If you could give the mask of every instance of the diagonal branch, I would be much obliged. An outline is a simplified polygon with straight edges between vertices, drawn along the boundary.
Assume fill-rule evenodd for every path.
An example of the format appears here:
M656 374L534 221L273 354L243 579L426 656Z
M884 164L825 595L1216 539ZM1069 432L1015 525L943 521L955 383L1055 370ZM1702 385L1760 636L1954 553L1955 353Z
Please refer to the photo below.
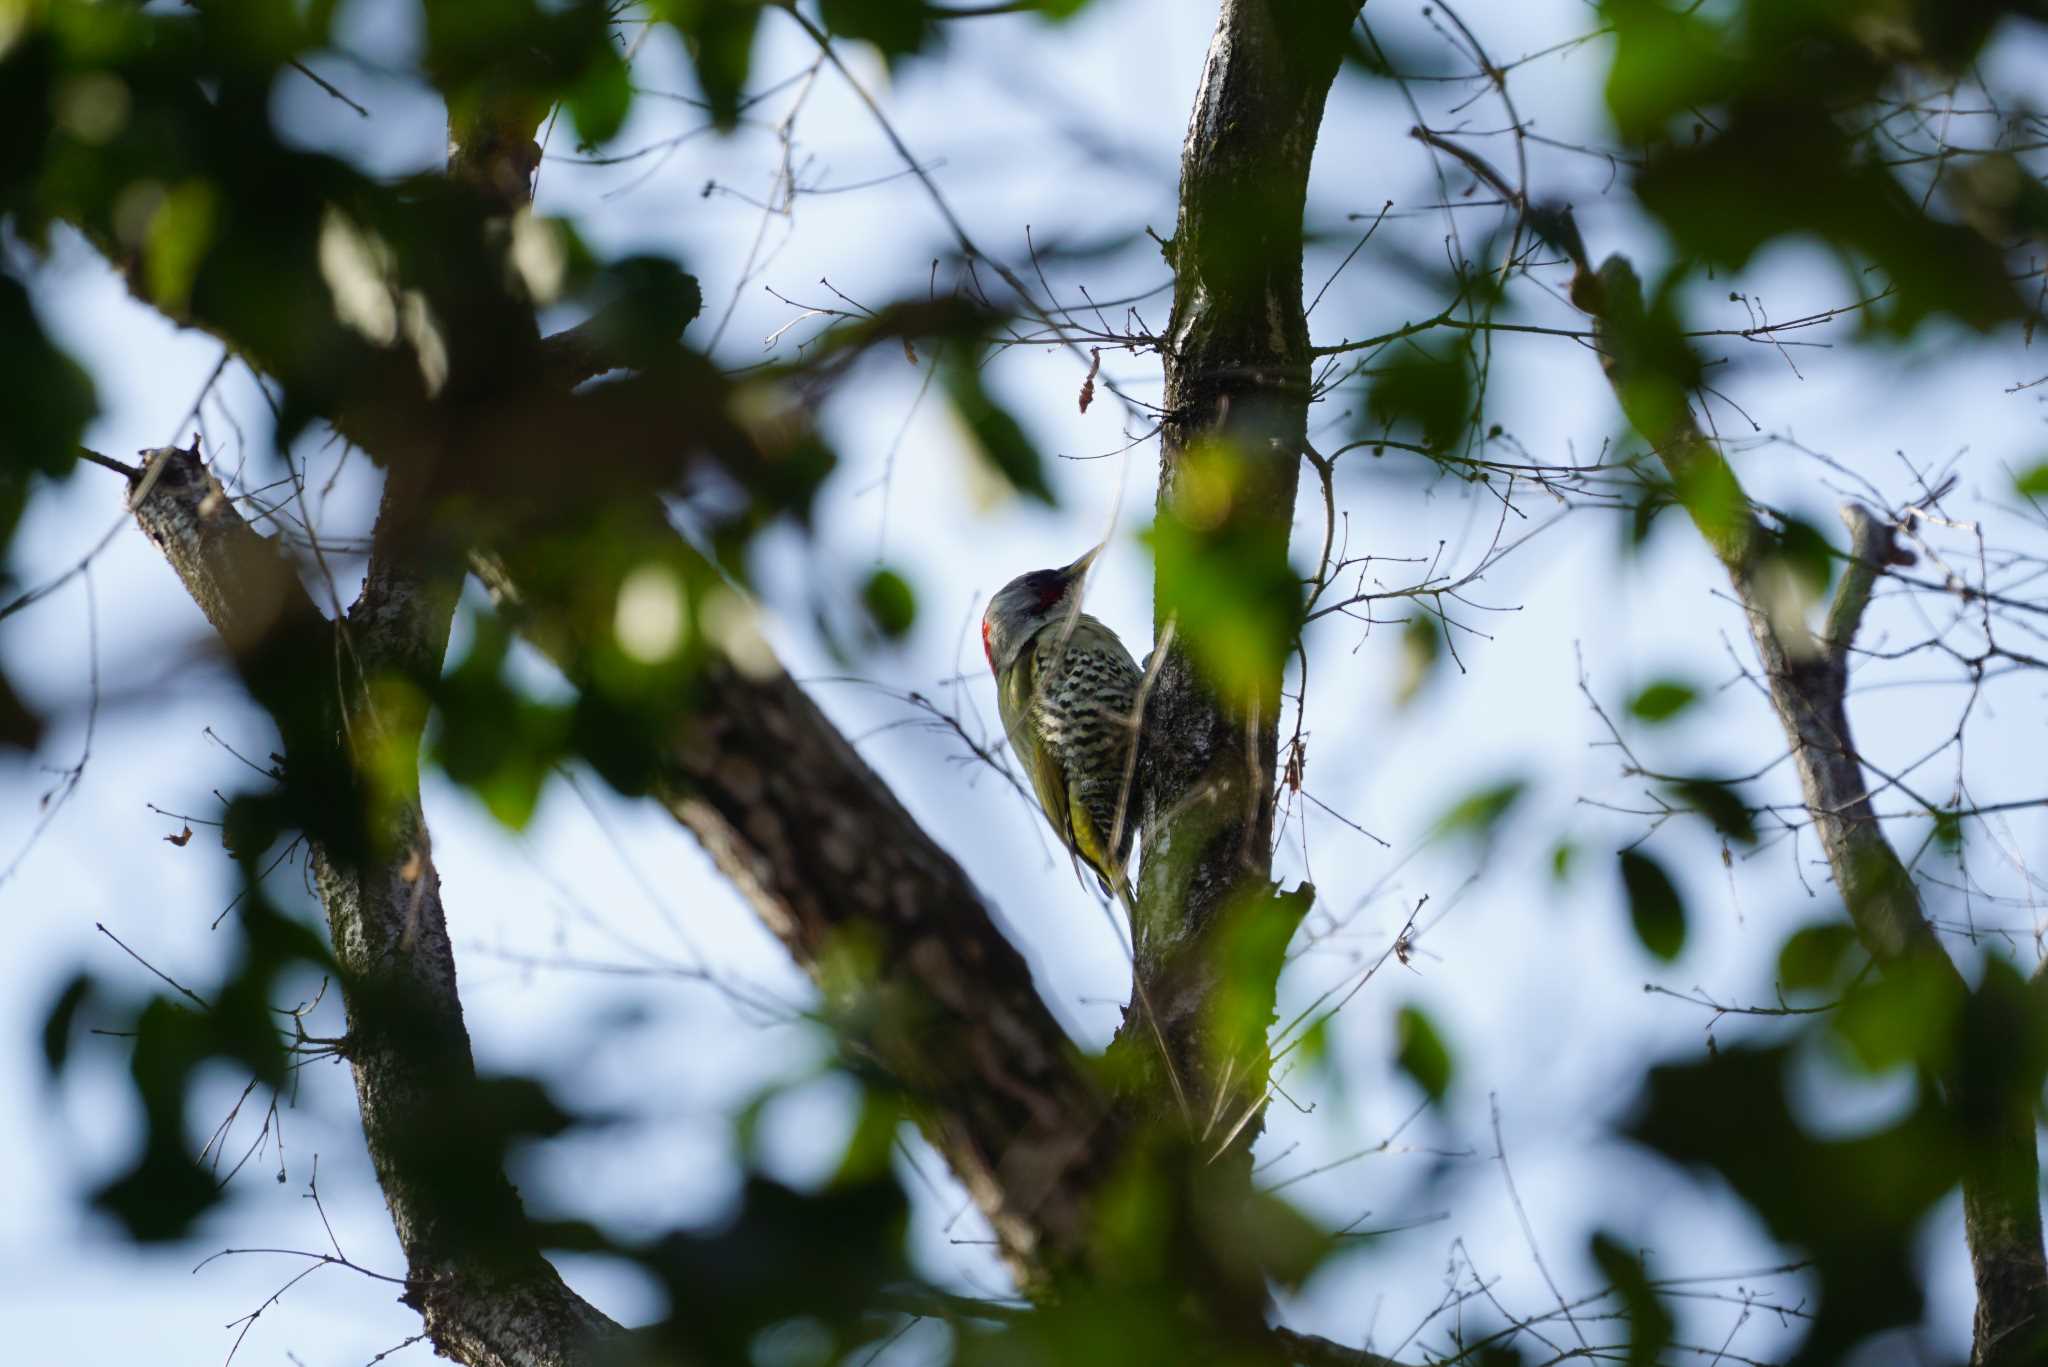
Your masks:
M959 864L934 842L758 640L750 637L703 667L676 740L659 755L652 793L706 848L796 960L818 981L849 1045L883 1068L917 1105L924 1128L989 1219L1013 1271L1027 1287L1083 1260L1092 1198L1115 1166L1120 1128L1061 1027L1039 998L1026 965ZM476 572L520 631L576 681L589 678L592 655L605 645L575 614L555 613L522 591L529 581L514 556L475 558ZM651 498L639 511L638 529L646 544L676 556L695 556Z
M1759 653L1771 702L1789 740L1807 808L1859 939L1886 974L1920 974L1945 1000L1960 1001L1969 990L1925 917L1917 887L1874 815L1846 710L1847 656L1880 566L1899 560L1891 527L1854 504L1843 511L1853 539L1851 558L1819 635L1807 629L1797 591L1788 594L1784 569L1769 552L1770 542L1718 447L1701 431L1647 319L1637 278L1625 257L1611 256L1593 273L1574 232L1559 237L1576 262L1572 300L1593 318L1603 367L1632 424L1656 450L1700 530L1727 572ZM2048 1331L2048 1262L2044 1262L2034 1097L1978 1097L1954 1064L1941 1079L1949 1108L1977 1112L1977 1153L1963 1171L1965 1227L1978 1293L1972 1361L1978 1367L2035 1362Z

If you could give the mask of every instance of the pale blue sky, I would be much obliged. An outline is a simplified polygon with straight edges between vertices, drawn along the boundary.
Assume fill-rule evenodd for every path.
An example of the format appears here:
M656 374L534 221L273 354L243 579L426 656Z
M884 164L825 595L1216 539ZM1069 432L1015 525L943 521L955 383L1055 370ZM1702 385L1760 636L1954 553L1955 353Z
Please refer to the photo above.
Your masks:
M1334 1024L1335 1077L1290 1077L1258 1150L1276 1182L1376 1143L1418 1098L1390 1066L1395 1009L1425 1005L1454 1045L1460 1070L1447 1114L1416 1121L1401 1144L1492 1154L1491 1096L1535 1236L1568 1296L1597 1288L1585 1236L1601 1224L1649 1250L1658 1276L1727 1272L1783 1260L1721 1193L1604 1137L1646 1053L1697 1050L1707 1013L1642 991L1645 982L1767 1001L1774 950L1788 929L1833 907L1809 840L1722 868L1716 840L1676 823L1648 846L1683 875L1694 915L1686 957L1662 968L1635 946L1608 866L1643 825L1578 803L1635 799L1578 689L1578 658L1607 708L1666 673L1719 685L1751 654L1710 558L1674 517L1629 561L1615 516L1586 511L1547 529L1475 585L1478 629L1413 707L1394 709L1400 633L1332 621L1313 635L1308 790L1392 845L1387 850L1311 812L1306 865L1345 931L1298 959L1283 981L1283 1019L1375 958L1426 894L1424 954L1373 979ZM289 1258L199 1259L226 1246L318 1247L321 1232L303 1195L315 1152L326 1210L350 1256L381 1271L401 1267L338 1066L310 1067L285 1122L285 1183L273 1154L255 1160L185 1246L141 1255L81 1211L78 1193L121 1163L138 1125L116 1049L47 1088L35 1039L59 976L77 963L153 986L93 924L202 989L217 971L232 867L206 829L181 849L145 804L208 815L241 766L206 730L250 755L268 752L265 724L205 659L205 623L132 526L93 565L104 708L80 789L0 893L0 1097L0 1299L25 1364L221 1361L243 1316L297 1269ZM716 1217L735 1180L726 1119L760 1087L813 1069L821 1039L777 1017L809 988L689 839L657 811L613 798L590 776L552 786L528 831L505 833L471 799L430 778L426 800L480 1064L542 1071L576 1104L633 1111L631 1123L528 1154L516 1178L536 1208L596 1215L630 1232ZM1147 650L1150 575L1134 536L1149 515L1157 448L1054 464L1060 511L986 502L955 428L906 363L881 359L826 414L846 463L825 491L816 538L767 537L754 563L778 646L799 678L840 673L809 625L882 553L912 577L924 612L908 644L860 660L860 673L894 690L920 689L992 727L992 694L967 627L985 595L1018 571L1068 560L1117 521L1090 608ZM985 250L1019 260L1025 238L1172 222L1176 159L1214 8L1187 0L1105 1L1067 30L1012 18L957 26L946 57L885 77L868 53L848 53ZM1901 495L1911 487L1895 450L1926 466L1965 450L1960 513L2016 540L2001 466L2040 458L2044 391L2003 392L2042 366L2017 345L1929 335L1907 352L1802 351L1798 371L1758 348L1716 381L1769 431L1793 434ZM1087 1043L1109 1037L1127 982L1105 913L1049 851L1040 821L995 775L953 762L960 750L877 689L819 682L812 692L991 896L1059 1015ZM1288 1313L1302 1327L1390 1349L1440 1299L1454 1242L1520 1311L1548 1301L1496 1165L1390 1152L1303 1181L1288 1193L1330 1223L1396 1224L1449 1212L1327 1272ZM1435 309L1393 249L1441 261L1436 191L1397 94L1342 77L1316 158L1311 221L1341 231L1311 256L1312 290L1348 248L1346 215L1398 211L1313 315L1318 341L1363 335ZM576 166L557 127L537 198L603 248L673 251L704 279L708 339L761 230L759 211L706 183L766 195L775 157L772 127L621 166ZM808 197L766 229L766 266L740 293L718 355L744 365L793 314L761 287L810 303L832 286L867 303L919 288L947 240L922 189L903 177L868 190ZM44 321L94 373L105 410L89 441L118 456L174 438L219 349L139 309L79 241L63 237L35 280ZM1397 455L1350 464L1339 485L1353 549L1474 564L1492 538L1499 503ZM1568 339L1499 339L1491 411L1539 459L1585 458L1620 429L1593 357ZM326 1270L263 1313L236 1361L356 1367L419 1328L385 1285ZM374 112L361 121L303 82L280 86L276 106L306 137L392 173L432 166L445 149L438 103L416 87L336 62L322 69ZM82 584L0 627L8 670L44 706L70 705L37 762L75 762L89 657ZM1082 366L1053 350L1009 353L990 372L1051 454L1091 457L1126 443L1115 403L1075 411ZM2047 745L2038 680L1988 690L1967 755L1978 800L2038 796ZM809 94L793 134L807 184L845 186L900 169L867 114L828 70ZM1736 685L1686 728L1638 738L1668 768L1746 772L1777 754L1776 726L1752 690ZM119 481L90 468L41 501L15 546L24 582L61 571L121 516ZM1549 138L1604 142L1598 41L1516 71L1518 104ZM929 1270L987 1291L1001 1284L976 1218L920 1145L918 1248ZM1604 189L1604 163L1534 146L1533 181L1575 202L1591 247L1661 261L1659 237ZM768 1166L795 1181L820 1174L849 1125L843 1086L829 1079L790 1091L764 1127ZM1857 698L1859 741L1888 768L1918 758L1954 725L1956 692L1900 686ZM1491 852L1422 844L1435 817L1473 788L1519 774L1535 784L1528 813ZM1736 283L1783 318L1846 301L1844 278L1812 249L1784 246ZM1473 4L1466 13L1499 61L1576 35L1592 22L1579 3ZM1781 447L1741 459L1753 495L1835 530L1828 470ZM1927 1230L1938 1344L1966 1346L1970 1288L1953 1200ZM1063 300L1116 298L1164 283L1155 255L1049 271ZM1896 1086L1849 1087L1814 1063L1815 1119L1868 1124L1900 1099ZM355 0L343 12L366 52L396 63L409 51L408 5ZM629 1322L660 1308L633 1273L569 1259L570 1281ZM52 775L0 759L0 836L24 840ZM536 968L529 961L655 962L709 967L722 985ZM375 490L358 458L319 515L332 535L361 529ZM614 151L648 145L694 124L686 106L644 98ZM754 68L764 82L804 69L803 37L769 14ZM674 41L656 33L639 54L635 80L649 91L689 88ZM1438 127L1497 128L1499 111L1441 88L1421 87ZM222 391L263 469L266 423L244 373ZM2039 812L2012 815L1999 843L2034 869L2048 852ZM241 1088L224 1070L193 1101L193 1132L208 1133ZM1701 326L1747 322L1719 280L1693 293ZM1684 1308L1690 1336L1718 1343L1737 1312L1718 1301ZM1556 889L1546 870L1560 828L1584 846L1583 872ZM1972 847L1977 876L2011 893L2028 885L1988 842ZM1880 599L1866 631L1909 640L1917 609ZM1413 4L1372 5L1374 23L1430 41ZM1153 358L1105 357L1106 372L1156 393ZM1736 1342L1765 1357L1784 1331L1758 1315ZM1930 660L1870 670L1896 683L1943 675ZM1510 539L1557 509L1526 491ZM212 405L206 427L231 469L241 453ZM2029 907L1995 907L1978 918L2031 929ZM1301 833L1292 825L1278 867L1302 876ZM1320 528L1320 506L1303 502L1299 560ZM1478 242L1495 212L1462 209L1459 227ZM1105 163L1066 134L1074 127L1120 152ZM1523 283L1532 316L1572 323ZM1946 797L1954 762L1940 760L1927 784ZM913 1335L892 1361L931 1351ZM335 461L308 447L317 480Z

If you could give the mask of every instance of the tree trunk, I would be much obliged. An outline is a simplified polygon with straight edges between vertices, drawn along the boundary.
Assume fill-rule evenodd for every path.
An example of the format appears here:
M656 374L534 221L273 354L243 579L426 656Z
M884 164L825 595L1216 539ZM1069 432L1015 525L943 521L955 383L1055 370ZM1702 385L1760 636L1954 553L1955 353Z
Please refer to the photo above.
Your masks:
M1326 97L1359 5L1355 0L1223 0L1184 143L1178 224L1165 252L1176 276L1173 310L1164 345L1165 403L1157 519L1168 535L1187 535L1242 557L1233 572L1284 578L1310 390L1310 353L1302 290L1303 220L1307 182ZM1184 634L1175 633L1147 699L1140 773L1145 804L1135 940L1140 1015L1150 1004L1199 1135L1246 1161L1266 1089L1265 1040L1280 955L1259 955L1260 962L1222 962L1241 918L1283 918L1249 940L1282 947L1306 908L1306 898L1276 899L1270 878L1281 660L1262 661L1262 677L1242 696L1224 698L1199 664ZM1221 1038L1210 1009L1224 979L1263 997ZM1162 564L1155 596L1155 631L1163 636L1181 588ZM1152 1045L1147 1023L1132 1017L1122 1031L1140 1057ZM1218 508L1216 480L1228 490Z
M1788 740L1807 810L1859 941L1884 973L1918 975L1944 1006L1961 1013L1971 992L1925 917L1917 886L1876 820L1847 713L1848 656L1875 577L1893 555L1893 530L1853 504L1843 510L1852 535L1851 555L1822 632L1814 634L1772 581L1784 571L1766 556L1769 541L1720 451L1700 430L1674 377L1660 372L1648 338L1639 282L1625 257L1611 256L1594 275L1581 255L1572 300L1594 317L1603 366L1633 425L1657 451L1704 536L1723 564L1748 621L1772 705ZM2048 1352L2048 1263L2044 1258L2034 1099L1971 1086L1971 1068L1954 1060L1938 1080L1944 1106L1967 1139L1962 1184L1966 1230L1978 1295L1972 1354L1973 1367L2032 1367Z

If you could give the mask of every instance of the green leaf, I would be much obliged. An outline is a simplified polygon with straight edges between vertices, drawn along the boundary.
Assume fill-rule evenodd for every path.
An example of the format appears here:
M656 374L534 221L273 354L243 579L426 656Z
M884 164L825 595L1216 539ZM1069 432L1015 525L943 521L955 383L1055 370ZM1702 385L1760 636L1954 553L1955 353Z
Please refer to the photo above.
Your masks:
M881 633L891 640L899 640L909 633L916 619L916 602L914 593L908 582L894 570L884 567L872 572L863 587L862 601L870 618Z
M941 381L952 407L982 461L1016 491L1053 506L1057 501L1044 473L1039 452L1015 417L992 396L984 382L979 356L973 349L957 344L945 348L941 365Z
M1180 516L1162 516L1144 536L1153 551L1159 606L1177 619L1179 638L1211 684L1228 699L1242 704L1276 691L1281 671L1294 644L1301 619L1302 585L1286 557L1285 532L1223 514L1212 524L1192 525Z
M1719 834L1743 844L1754 844L1757 838L1753 814L1732 783L1710 778L1689 778L1668 785L1667 791L1680 805L1691 807L1708 820Z
M1528 785L1521 779L1511 779L1474 791L1453 805L1436 823L1435 832L1438 836L1470 835L1483 839L1490 838L1499 823L1524 795Z
M1697 690L1684 682L1666 679L1653 682L1642 689L1627 703L1628 711L1638 719L1651 724L1659 724L1673 719L1695 703L1699 696Z
M1405 707L1415 698L1429 678L1442 654L1443 628L1433 615L1417 606L1401 631L1401 653L1395 693L1396 707Z
M1845 1140L1818 1140L1800 1125L1787 1100L1791 1047L1768 1050L1724 1046L1703 1060L1653 1068L1628 1134L1680 1165L1713 1171L1743 1199L1776 1241L1799 1246L1817 1286L1799 1349L1771 1355L1781 1362L1819 1365L1848 1361L1851 1346L1866 1335L1919 1317L1923 1301L1917 1269L1922 1221L1934 1203L1953 1190L1964 1165L1952 1123L1923 1088L1911 1111L1887 1127Z
M755 36L762 11L761 0L658 0L657 12L682 33L716 127L728 132L736 125L745 85L750 73Z
M92 993L95 984L89 975L79 972L74 975L59 994L46 1017L42 1033L42 1046L47 1069L53 1075L61 1071L67 1059L75 1017Z
M1676 958L1683 948L1686 932L1686 914L1679 891L1661 865L1651 857L1635 850L1624 850L1619 855L1620 868L1633 926L1640 942L1652 955L1667 962Z
M1715 26L1689 12L1680 12L1650 0L1608 0L1602 9L1615 30L1615 50L1605 91L1608 107L1624 137L1638 142L1658 135L1673 116L1691 106L1715 99L1734 74L1722 53Z
M1454 1063L1451 1053L1430 1018L1419 1008L1411 1005L1402 1007L1396 1018L1397 1065L1417 1083L1433 1103L1441 1103L1454 1074Z
M0 371L9 377L9 396L4 456L0 456L0 546L10 532L31 470L61 477L74 467L78 441L96 409L93 385L86 373L49 339L33 311L27 291L15 280L0 273Z
M870 42L889 60L919 51L935 32L934 28L922 5L908 0L820 0L819 11L827 29L834 34Z
M1833 575L1835 554L1826 537L1814 525L1797 518L1787 518L1775 538L1774 553L1816 600L1827 592Z
M1206 1245L1241 1265L1236 1270L1245 1280L1268 1277L1291 1292L1298 1289L1334 1247L1329 1234L1295 1205L1269 1192L1252 1192L1249 1199L1207 1200L1200 1204ZM1114 1358L1093 1358L1097 1362L1128 1360L1127 1353Z
M0 748L12 748L31 753L40 742L44 730L42 720L19 697L5 673L0 671ZM6 526L0 520L0 545L4 545Z
M150 219L146 235L145 272L151 299L174 317L185 308L201 264L214 241L218 197L213 186L204 180L187 180L171 189Z
M1425 446L1437 453L1448 453L1465 430L1473 409L1472 381L1469 369L1469 349L1461 344L1437 352L1410 342L1373 375L1366 410L1379 432L1404 426Z
M586 69L569 92L566 102L581 147L595 147L615 137L629 113L633 97L628 69L608 43L602 50L604 55Z
M1675 1325L1647 1276L1640 1260L1604 1231L1592 1236L1590 1253L1618 1297L1629 1326L1629 1350L1626 1360L1630 1367L1652 1367L1671 1342Z
M886 1180L889 1175L893 1149L905 1115L901 1101L892 1094L871 1086L863 1090L857 1120L833 1180L836 1185L851 1186Z
M1829 1021L1838 1037L1848 1045L1853 1059L1868 1072L1882 1073L1910 1064L1941 1070L1948 1062L1965 1003L1960 985L1945 959L1936 963L1922 956L1890 963L1882 976L1861 984L1847 993Z
M2048 497L2048 461L2043 461L2016 475L2014 481L2015 490L2024 497Z
M1893 288L1885 304L1867 311L1872 322L1903 334L1931 315L1947 315L1980 330L2027 314L2032 306L2008 277L2000 247L1970 229L1931 215L1920 199L1844 131L1837 110L1819 88L1791 94L1775 90L1716 113L1714 131L1655 148L1634 181L1641 204L1669 230L1678 253L1724 269L1739 270L1766 246L1785 236L1810 236L1836 252L1845 276L1860 283L1872 271Z
M1802 927L1787 939L1779 954L1778 982L1787 991L1809 991L1827 988L1837 980L1856 942L1852 927L1840 921L1828 921Z
M471 789L496 819L511 829L520 829L531 819L546 781L569 748L574 729L580 722L587 730L585 752L602 750L590 738L631 728L588 692L576 708L540 702L528 697L505 677L510 631L495 614L479 613L474 618L476 635L469 652L436 686L436 719L431 754L450 779ZM602 714L594 724L584 713Z

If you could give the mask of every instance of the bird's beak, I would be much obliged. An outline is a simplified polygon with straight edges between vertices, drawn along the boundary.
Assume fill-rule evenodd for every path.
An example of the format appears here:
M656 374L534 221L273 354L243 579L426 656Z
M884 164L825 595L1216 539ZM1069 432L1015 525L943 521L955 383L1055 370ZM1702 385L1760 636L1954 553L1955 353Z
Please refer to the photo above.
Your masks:
M1104 548L1105 542L1090 549L1074 562L1058 571L1063 578L1069 580L1079 580L1086 572Z

